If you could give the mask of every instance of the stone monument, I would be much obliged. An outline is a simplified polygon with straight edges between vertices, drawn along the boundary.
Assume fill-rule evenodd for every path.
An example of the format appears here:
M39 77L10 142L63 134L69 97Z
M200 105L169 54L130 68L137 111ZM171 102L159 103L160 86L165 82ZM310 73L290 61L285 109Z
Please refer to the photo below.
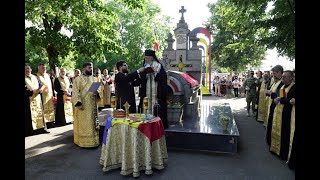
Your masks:
M194 33L190 33L188 26L184 19L184 14L186 10L183 5L179 11L182 15L181 18L177 24L177 26L174 30L175 40L170 32L167 39L166 39L168 46L163 53L162 63L167 72L168 76L168 84L169 88L168 97L168 118L169 124L175 122L188 119L196 119L195 114L198 114L200 106L201 100L201 88L200 83L202 78L201 73L201 63L202 53L197 44L199 40ZM174 50L173 46L173 42L176 42L176 46ZM189 44L192 43L192 46Z
M188 28L188 24L185 22L183 14L187 11L185 10L183 5L179 11L182 15L177 26L174 30L175 39L174 41L173 36L170 32L167 39L166 39L168 46L163 53L165 68L167 70L180 71L188 74L201 83L202 76L201 75L201 66L202 60L201 62L202 55L201 51L197 45L199 38L197 38L195 34L191 33ZM173 50L173 44L176 40L176 46ZM190 42L192 42L192 46L190 48Z

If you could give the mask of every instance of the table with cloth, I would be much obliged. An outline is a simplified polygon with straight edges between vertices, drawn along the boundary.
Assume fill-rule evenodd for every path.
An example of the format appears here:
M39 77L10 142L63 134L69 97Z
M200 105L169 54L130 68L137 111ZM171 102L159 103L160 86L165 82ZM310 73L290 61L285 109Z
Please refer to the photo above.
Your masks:
M138 177L141 170L145 170L146 175L152 174L152 168L160 170L164 168L166 161L167 163L168 156L166 144L164 127L160 118L152 116L149 120L145 120L145 116L142 114L129 114L130 121L126 120L126 118L120 118L108 117L106 123L103 136L101 154L99 163L103 166L103 171L105 172L122 167L121 169L120 175L126 175L133 174L133 177ZM144 121L133 121L133 119L138 120L144 119Z

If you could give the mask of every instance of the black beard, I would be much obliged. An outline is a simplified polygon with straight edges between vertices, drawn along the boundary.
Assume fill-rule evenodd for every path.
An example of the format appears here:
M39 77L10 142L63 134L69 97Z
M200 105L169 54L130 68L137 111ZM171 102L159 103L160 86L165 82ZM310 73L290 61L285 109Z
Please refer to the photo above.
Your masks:
M123 73L128 73L128 70L122 70Z
M92 71L85 71L85 74L88 75L92 75Z

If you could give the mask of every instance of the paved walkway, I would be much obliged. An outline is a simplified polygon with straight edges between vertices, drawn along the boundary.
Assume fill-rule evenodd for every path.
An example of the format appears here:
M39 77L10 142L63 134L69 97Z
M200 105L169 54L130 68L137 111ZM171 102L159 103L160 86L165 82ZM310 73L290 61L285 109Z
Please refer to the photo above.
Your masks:
M286 163L274 155L270 153L264 139L265 130L262 124L256 121L252 118L246 116L246 104L244 98L219 98L212 96L204 96L203 101L214 101L220 103L228 102L231 106L240 134L238 153L234 155L210 153L191 151L168 150L169 157L167 167L163 170L159 171L155 170L152 176L146 176L142 171L139 179L191 180L255 180L294 180L295 176L293 171L289 170ZM133 179L133 176L120 176L120 170L115 170L107 173L103 173L99 161L101 151L101 147L94 149L82 149L73 144L73 139L72 124L67 126L49 129L51 133L47 134L43 134L25 138L25 179L29 180L52 179L58 180L69 179L86 180L101 179Z

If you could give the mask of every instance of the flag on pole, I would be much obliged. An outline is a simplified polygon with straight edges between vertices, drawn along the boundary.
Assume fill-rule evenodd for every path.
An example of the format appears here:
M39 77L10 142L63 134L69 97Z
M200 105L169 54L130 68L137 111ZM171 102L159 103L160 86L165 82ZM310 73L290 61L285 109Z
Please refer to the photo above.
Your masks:
M153 27L155 38L156 36L156 29L154 25L154 29Z
M158 49L158 45L159 47L157 40L155 38L154 43L154 50L157 51Z
M157 51L159 47L158 41L157 40L157 36L155 35L157 35L155 26L153 27L154 33L154 51Z

